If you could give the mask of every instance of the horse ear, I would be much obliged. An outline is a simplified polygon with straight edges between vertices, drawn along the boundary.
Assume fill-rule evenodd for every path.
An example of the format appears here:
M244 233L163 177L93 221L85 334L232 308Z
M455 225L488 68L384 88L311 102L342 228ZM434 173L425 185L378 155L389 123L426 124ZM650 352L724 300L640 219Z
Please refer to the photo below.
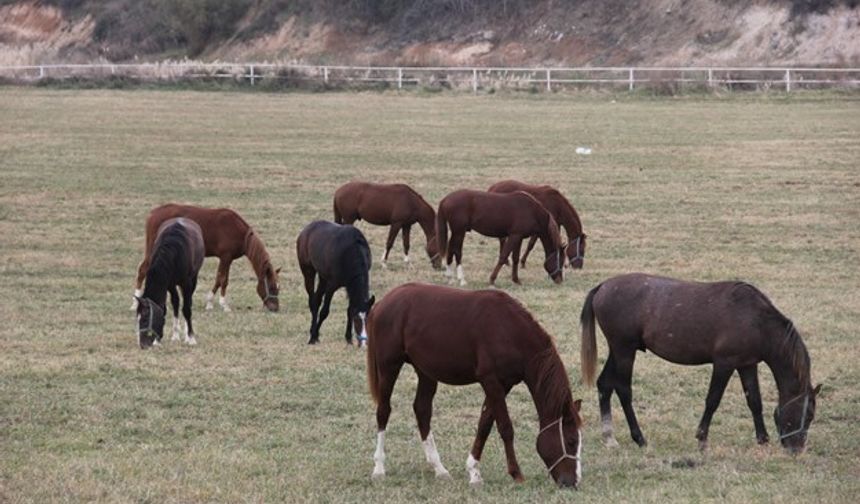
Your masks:
M278 274L280 274L282 268L280 267L276 269L275 272L276 276Z
M137 303L142 303L142 299L138 296L136 295L132 296L139 302Z
M818 384L813 390L812 392L813 396L817 396L820 391L822 387L822 384Z
M576 411L578 414L581 410L581 406L582 400L580 399L578 399L574 401L573 405L574 411Z
M375 302L375 295L373 296L371 296L368 302L368 312Z

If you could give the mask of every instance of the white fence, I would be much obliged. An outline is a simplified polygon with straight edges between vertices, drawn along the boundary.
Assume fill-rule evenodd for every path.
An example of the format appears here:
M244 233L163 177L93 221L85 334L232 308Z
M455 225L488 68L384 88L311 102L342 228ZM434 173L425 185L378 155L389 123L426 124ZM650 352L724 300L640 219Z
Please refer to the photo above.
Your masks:
M412 87L443 87L469 90L523 88L550 91L583 86L609 86L632 91L640 87L667 87L678 90L691 87L742 89L776 89L788 92L802 88L860 88L860 68L692 67L590 67L568 68L442 67L381 67L293 65L266 63L226 63L162 62L135 64L57 64L14 66L0 66L0 78L15 82L34 82L44 79L92 79L126 78L144 81L178 81L192 79L230 79L253 86L262 82L284 84L315 84L323 86L382 86L400 89Z

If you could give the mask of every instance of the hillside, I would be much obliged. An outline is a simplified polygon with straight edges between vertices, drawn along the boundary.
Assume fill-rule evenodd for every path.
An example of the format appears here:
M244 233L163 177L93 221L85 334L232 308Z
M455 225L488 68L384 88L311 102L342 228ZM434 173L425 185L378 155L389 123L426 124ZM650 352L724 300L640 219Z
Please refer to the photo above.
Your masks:
M0 0L0 65L103 60L117 61L186 58L356 64L452 65L860 65L860 1L856 0L579 0L81 0L21 1Z

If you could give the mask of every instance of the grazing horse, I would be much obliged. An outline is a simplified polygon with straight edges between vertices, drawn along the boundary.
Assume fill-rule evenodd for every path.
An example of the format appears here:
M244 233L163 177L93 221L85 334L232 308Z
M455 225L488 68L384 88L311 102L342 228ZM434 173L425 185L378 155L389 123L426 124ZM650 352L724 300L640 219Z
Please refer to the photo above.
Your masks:
M581 314L582 332L581 352L583 381L590 385L594 384L597 355L594 326L595 315L607 341L610 353L597 382L604 440L608 446L618 445L613 436L610 400L613 390L618 394L634 441L641 446L646 445L632 406L631 383L635 352L649 350L670 362L686 365L714 364L704 412L696 435L701 450L706 448L710 423L733 371L738 372L754 422L757 440L761 445L769 441L763 420L757 368L759 362L764 361L773 373L779 393L779 402L774 414L780 442L794 454L803 450L816 407L816 398L821 386L813 388L810 375L810 359L805 346L792 322L782 314L762 292L750 284L736 281L709 283L688 282L642 274L629 274L611 278L589 291Z
M568 243L566 250L569 266L573 269L579 269L583 267L586 245L586 237L578 214L572 204L556 189L547 185L540 186L527 184L514 180L505 180L492 185L487 192L500 193L509 193L517 191L524 191L535 197L550 213L561 227L564 227L567 235ZM525 267L527 257L536 244L537 236L532 236L521 259L521 266ZM504 240L501 240L501 247L504 247Z
M367 340L367 334L365 326L367 314L376 299L369 296L369 272L371 265L371 253L366 240L361 231L351 225L342 225L324 221L314 221L306 226L297 237L296 247L298 260L303 276L312 318L308 344L318 344L320 327L329 314L330 302L335 291L342 287L346 288L349 301L347 315L345 338L348 344L352 344L352 334L354 330L361 348ZM320 277L315 289L315 276Z
M185 342L190 345L196 344L191 318L192 308L192 296L196 287L198 274L204 258L204 242L201 229L194 221L184 218L173 218L165 221L157 230L145 277L146 281L141 297L137 297L138 333L138 340L141 350L159 343L162 338L165 319L167 292L170 295L174 318L172 340L179 341L179 298L176 287L180 286L183 303L182 309L186 324L185 329Z
M411 364L419 377L413 406L426 459L433 467L438 478L450 476L440 459L431 430L432 402L438 382L454 385L480 383L485 395L475 440L466 462L471 484L480 484L482 480L478 466L485 443L495 422L504 443L508 472L518 483L524 479L516 458L513 442L514 433L505 398L513 386L524 381L537 409L540 428L537 438L537 450L553 479L561 486L578 486L581 479L582 420L579 415L581 400L573 401L565 369L551 338L524 307L507 294L497 291L467 291L432 285L409 283L393 289L371 312L368 319L369 335L367 358L367 370L370 393L377 406L376 416L378 429L373 478L385 476L384 437L391 410L390 400L397 377L404 363Z
M520 248L523 238L536 235L541 241L545 254L544 268L555 284L563 281L563 258L564 248L556 221L548 211L532 196L522 191L506 194L501 194L472 190L458 190L449 194L440 202L437 214L437 237L440 252L446 252L446 276L452 277L451 264L455 256L457 264L457 276L461 286L466 284L462 263L462 250L465 233L471 229L485 236L505 239L498 261L489 279L490 283L494 283L501 268L513 253L512 282L519 284L518 269ZM448 227L451 229L450 245L448 241Z
M334 222L341 224L351 224L362 219L374 225L390 225L389 233L381 262L384 268L398 233L401 229L404 252L404 262L409 263L410 233L413 224L418 223L426 237L426 251L435 270L441 268L441 259L435 237L435 212L422 196L409 186L404 184L377 184L361 182L349 182L338 189L334 196Z
M264 244L255 231L241 216L231 209L222 208L214 209L187 205L168 204L154 208L146 221L146 246L144 258L138 269L135 296L140 296L142 281L149 265L149 259L157 230L165 220L177 217L184 217L195 221L203 231L206 257L219 257L218 272L214 286L206 298L206 309L212 309L212 301L217 290L221 288L219 303L224 311L230 311L226 296L230 268L232 261L244 255L248 258L258 279L256 290L266 309L275 312L279 309L278 293L279 289L278 275L280 268L274 269ZM132 305L132 309L137 308L136 301Z

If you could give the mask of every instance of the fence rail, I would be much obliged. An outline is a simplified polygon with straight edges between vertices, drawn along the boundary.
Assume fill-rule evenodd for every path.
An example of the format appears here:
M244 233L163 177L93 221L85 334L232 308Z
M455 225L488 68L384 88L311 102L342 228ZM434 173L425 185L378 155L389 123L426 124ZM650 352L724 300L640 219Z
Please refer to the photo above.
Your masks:
M98 79L122 77L146 81L176 81L196 79L229 79L254 86L261 82L314 83L325 86L342 85L381 85L400 89L423 86L468 89L476 93L483 89L527 88L550 91L583 86L606 86L625 87L630 91L643 87L665 86L684 87L778 89L787 92L800 88L860 88L860 68L692 67L580 67L576 68L478 67L415 67L312 65L298 65L267 63L227 63L160 62L156 63L45 64L41 65L0 66L0 78L18 82L36 82L46 79Z

